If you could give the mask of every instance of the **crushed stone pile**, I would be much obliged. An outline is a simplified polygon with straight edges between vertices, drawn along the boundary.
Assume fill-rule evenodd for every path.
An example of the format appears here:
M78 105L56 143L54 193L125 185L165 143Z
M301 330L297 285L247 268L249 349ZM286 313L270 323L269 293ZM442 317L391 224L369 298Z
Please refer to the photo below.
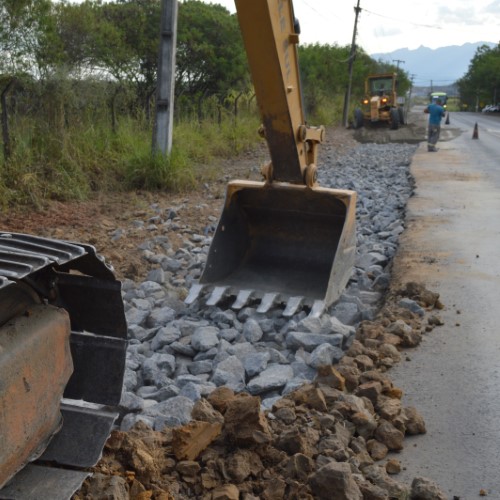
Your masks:
M140 420L158 431L166 425L181 425L188 422L195 402L221 386L260 396L264 408L271 409L273 402L316 377L317 367L338 362L352 343L359 322L373 319L383 302L390 284L390 265L397 250L399 236L404 229L404 209L414 187L408 167L416 146L405 144L363 144L342 152L331 146L324 147L325 161L319 175L320 185L355 190L358 194L356 213L356 262L348 285L339 300L319 318L309 318L307 309L299 311L290 318L283 317L283 308L278 304L265 314L259 313L257 304L250 304L237 312L224 302L210 307L200 301L188 307L181 300L200 276L206 260L214 229L213 221L209 220L202 234L185 223L182 206L162 209L145 223L155 235L141 243L144 261L153 267L143 283L124 280L123 288L130 343L128 350L120 424L121 430L129 430ZM174 235L185 242L175 250L170 243ZM418 306L410 301L407 306L418 311Z

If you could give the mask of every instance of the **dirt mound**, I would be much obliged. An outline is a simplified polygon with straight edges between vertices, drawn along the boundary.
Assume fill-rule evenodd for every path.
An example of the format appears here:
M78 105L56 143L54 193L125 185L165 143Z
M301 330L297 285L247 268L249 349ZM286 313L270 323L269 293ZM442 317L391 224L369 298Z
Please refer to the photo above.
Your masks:
M400 360L405 347L417 346L423 335L442 323L436 313L442 307L438 295L429 291L422 285L411 283L404 289L392 295L376 320L361 322L355 342L338 365L321 367L314 383L307 384L276 402L271 411L261 412L260 398L244 394L235 394L229 388L218 388L207 398L197 402L192 414L193 420L185 426L155 431L140 423L128 432L114 431L105 448L103 458L73 500L116 499L279 499L369 499L408 498L413 488L393 479L402 467L396 459L387 460L387 452L402 450L405 436L425 433L425 422L416 409L401 405L402 391L394 386L386 371ZM427 480L415 482L420 491L426 485L438 492L437 487ZM407 309L410 302L418 312Z

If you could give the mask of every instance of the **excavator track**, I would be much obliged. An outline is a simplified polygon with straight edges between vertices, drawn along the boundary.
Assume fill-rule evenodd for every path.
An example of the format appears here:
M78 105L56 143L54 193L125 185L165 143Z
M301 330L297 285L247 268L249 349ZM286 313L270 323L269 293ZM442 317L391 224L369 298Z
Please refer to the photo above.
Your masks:
M127 342L127 329L121 292L121 283L116 280L112 269L96 252L93 246L20 234L0 232L0 409L0 484L5 483L0 490L0 499L25 500L48 498L55 500L70 498L88 475L87 469L97 462L116 418L122 390ZM9 386L17 371L34 375L33 385L52 370L43 369L39 374L31 374L44 360L34 359L41 355L38 347L32 348L29 344L39 342L42 335L52 338L52 330L65 322L61 315L69 317L70 331L69 337L70 365L73 370L65 387L59 407L62 423L54 436L41 443L37 450L23 463L8 467L14 457L7 456L9 439L12 435L11 429L5 428L9 418L9 409L19 403L10 399ZM13 363L15 352L26 346L33 360L20 356L17 364ZM22 331L29 340L22 347L15 334ZM42 329L43 320L48 326L47 333ZM23 379L28 393L31 385ZM55 342L53 351L60 348Z

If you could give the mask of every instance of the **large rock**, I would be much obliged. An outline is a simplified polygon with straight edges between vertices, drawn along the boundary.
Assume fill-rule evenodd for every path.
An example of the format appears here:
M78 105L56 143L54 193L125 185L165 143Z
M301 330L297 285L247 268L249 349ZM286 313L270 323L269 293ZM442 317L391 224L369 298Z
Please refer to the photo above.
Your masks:
M309 480L309 484L313 493L318 500L363 500L363 496L353 477L349 463L341 463L332 461L322 467L315 473L310 476Z
M233 355L220 362L217 366L212 376L211 380L215 385L220 386L225 385L237 392L242 391L245 387L245 370L243 365L239 358Z
M205 327L198 327L194 332L191 337L191 346L198 351L207 351L219 344L219 329L210 325Z
M214 489L211 498L213 500L239 500L240 496L239 490L236 485L232 484L225 484L227 485L220 486Z
M282 432L276 445L277 448L284 451L289 455L294 455L298 453L311 457L316 453L316 449L315 444L319 437L310 429L303 430L296 427L292 427Z
M163 402L154 405L146 409L144 413L147 416L154 417L155 421L154 428L160 430L167 426L175 426L187 424L191 418L191 414L194 404L192 400L183 396L176 396Z
M172 448L178 460L195 460L201 452L207 448L221 433L222 423L212 423L204 421L200 421L192 420L186 425L173 429L173 433Z
M258 454L250 450L242 449L238 449L224 460L224 475L238 484L246 480L250 475L257 476L263 471L264 467Z
M396 451L403 449L404 434L395 427L391 422L383 420L375 431L374 435L377 440L386 445L389 450Z
M330 334L318 334L306 332L289 332L286 337L286 343L288 347L296 350L303 347L307 352L311 352L316 348L322 344L328 343L334 347L341 347L343 340L343 335L338 333Z
M406 418L405 424L406 432L408 435L425 434L426 430L425 422L423 418L417 410L413 407L406 407L403 411Z
M260 410L260 397L243 396L236 397L227 401L224 416L225 423L223 428L228 439L238 445L245 446L267 442L271 440L271 435L267 420L264 415Z
M421 477L417 477L412 481L411 488L410 500L448 500L447 496L438 486L435 482L429 479Z
M294 376L292 366L276 364L269 366L256 377L247 384L248 391L253 395L261 394L267 392L277 389L283 388L286 384L286 383Z

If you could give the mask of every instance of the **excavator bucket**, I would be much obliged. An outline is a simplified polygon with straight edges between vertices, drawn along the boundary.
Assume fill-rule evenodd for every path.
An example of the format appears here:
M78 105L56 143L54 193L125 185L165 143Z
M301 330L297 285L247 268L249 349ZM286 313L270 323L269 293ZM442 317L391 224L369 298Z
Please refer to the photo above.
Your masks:
M356 193L349 191L289 184L245 181L231 181L228 186L225 203L198 287L193 287L188 303L193 302L209 284L212 292L207 301L207 305L214 305L228 295L237 296L232 307L239 310L252 298L261 299L260 312L264 312L277 302L286 303L285 315L292 315L301 305L306 305L319 312L338 298L349 279L355 255L355 215Z
M276 302L287 303L283 315L292 316L303 304L311 308L311 315L318 315L340 295L350 276L355 254L355 216L356 192L316 186L317 145L324 139L324 127L309 127L304 115L297 48L301 26L294 15L292 0L235 0L239 23L251 72L262 121L261 134L267 140L271 161L263 170L265 182L235 181L229 183L223 211L208 256L204 271L198 284L192 287L185 303L191 304L208 289L207 305L215 305L229 295L237 297L231 307L239 310L253 297L262 300L257 311L266 312Z

